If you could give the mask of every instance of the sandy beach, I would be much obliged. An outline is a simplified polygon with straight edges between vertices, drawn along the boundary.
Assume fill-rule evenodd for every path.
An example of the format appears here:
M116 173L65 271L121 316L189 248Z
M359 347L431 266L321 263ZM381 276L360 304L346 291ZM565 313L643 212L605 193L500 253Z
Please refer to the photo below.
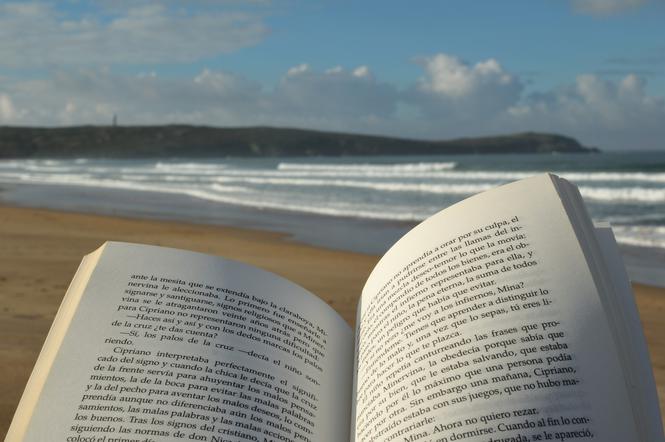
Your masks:
M140 220L59 212L46 210L0 207L0 436L4 437L17 404L61 300L82 256L94 250L107 240L137 242L181 248L222 256L255 265L286 277L318 295L339 312L346 321L353 325L357 299L365 280L379 257L375 256L329 250L295 243L279 234L261 231L173 222ZM665 289L636 285L635 293L653 364L662 410L665 401Z

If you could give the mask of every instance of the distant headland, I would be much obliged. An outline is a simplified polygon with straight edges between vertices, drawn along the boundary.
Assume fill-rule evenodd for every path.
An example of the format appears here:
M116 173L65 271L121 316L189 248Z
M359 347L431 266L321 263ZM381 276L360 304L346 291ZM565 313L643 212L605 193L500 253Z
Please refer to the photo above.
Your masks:
M285 128L261 127L226 128L185 125L156 125L152 126L84 126L49 128L0 126L0 158L132 158L177 157L248 157L315 156L391 155L541 153L598 153L598 149L583 146L573 138L560 135L528 132L509 135L431 141L368 135Z

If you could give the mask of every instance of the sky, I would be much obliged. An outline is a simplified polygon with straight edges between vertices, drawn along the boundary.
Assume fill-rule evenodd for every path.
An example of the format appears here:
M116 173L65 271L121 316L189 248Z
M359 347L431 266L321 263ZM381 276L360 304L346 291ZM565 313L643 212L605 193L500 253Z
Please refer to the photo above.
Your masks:
M665 149L665 0L436 0L401 1L303 0L200 0L178 1L106 0L95 1L71 0L55 2L0 2L0 125L27 126L67 126L85 124L111 124L115 115L120 125L184 123L220 126L270 125L430 139L442 139L533 131L558 133L575 137L584 144L607 150Z

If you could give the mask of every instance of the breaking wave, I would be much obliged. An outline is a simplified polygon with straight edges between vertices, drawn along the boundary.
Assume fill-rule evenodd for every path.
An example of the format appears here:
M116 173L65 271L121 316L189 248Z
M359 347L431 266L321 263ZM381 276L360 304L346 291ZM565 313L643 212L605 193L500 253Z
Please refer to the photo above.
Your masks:
M490 163L485 170L478 170L477 159L465 165L463 161L376 163L281 162L265 160L231 162L222 160L206 161L148 160L126 161L97 160L80 158L72 160L0 160L0 183L25 183L75 186L177 194L212 202L256 208L326 215L397 221L420 221L442 208L466 197L514 180L526 178L542 171L517 168L493 170L496 166ZM665 173L662 168L653 172L595 170L585 171L562 171L557 174L577 184L593 215L616 223L613 227L619 242L639 246L665 248ZM470 165L477 169L464 170Z

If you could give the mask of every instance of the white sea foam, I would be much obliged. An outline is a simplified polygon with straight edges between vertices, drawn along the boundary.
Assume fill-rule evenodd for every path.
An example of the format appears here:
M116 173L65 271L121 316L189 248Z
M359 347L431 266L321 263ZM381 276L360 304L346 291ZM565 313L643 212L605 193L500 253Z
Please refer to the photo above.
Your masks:
M324 171L328 170L337 171L337 170L346 171L350 170L357 171L396 171L419 172L427 171L450 170L456 167L456 162L434 162L432 163L412 163L390 164L340 164L317 164L295 163L279 163L277 169L280 170L303 170Z
M607 182L609 183L618 182L665 183L665 173L620 172L577 172L555 171L552 173L573 182ZM488 180L511 181L522 179L542 173L542 171L536 170L530 171L452 171L443 173L439 175L442 178L465 180Z
M159 183L142 183L134 181L111 179L97 179L81 175L69 175L65 176L61 175L58 178L46 176L39 176L20 174L15 174L14 179L7 181L12 182L21 181L33 184L65 185L127 190L131 190L188 195L200 198L209 194L205 188L186 186L170 186ZM245 187L214 184L207 187L215 192L236 194L250 191ZM0 175L1 182L4 175ZM210 199L209 196L203 199Z
M214 180L220 182L234 182L264 185L296 186L311 187L339 187L358 188L389 192L411 192L436 194L469 195L481 192L495 187L496 183L462 184L440 184L397 182L385 182L354 180L280 178L245 177L219 177ZM665 189L636 187L580 187L581 194L587 199L602 202L665 202Z
M665 211L658 213L633 213L626 215L611 215L603 217L602 220L608 222L613 225L629 225L634 224L638 225L655 224L665 224Z
M227 169L219 172L220 176L255 176L278 177L301 177L324 178L359 178L363 179L372 178L405 178L409 179L438 178L446 179L442 172L428 172L389 170L366 170L360 169L338 170L295 170L273 169Z
M277 170L267 169L226 169L219 172L223 175L241 175L295 177L352 177L375 178L416 178L423 179L427 178L447 180L506 182L527 178L543 172L538 170L526 171L472 171L450 170L455 167L453 163L432 163L434 167L423 167L431 164L424 163L422 168L420 164L384 165L349 164L345 165L338 164L332 165L309 165L285 163L279 163ZM665 173L652 173L630 172L623 173L605 172L552 172L573 182L598 182L617 183L624 182L647 183L665 183ZM447 164L451 164L451 167L443 167Z
M357 217L381 220L420 221L439 209L443 201L447 204L507 182L531 176L541 171L502 170L461 170L455 162L383 164L324 164L283 162L271 167L268 162L232 164L228 163L190 161L186 162L116 161L79 159L75 160L18 160L0 161L0 182L80 186L180 194L203 200L261 209L273 209L333 216ZM618 242L640 246L665 248L665 172L559 172L562 177L577 183L584 198L604 218L613 223Z
M665 202L665 188L659 188L625 187L617 188L595 187L579 187L580 192L585 199L601 202L613 203L620 202L633 203L637 202L646 203L658 203Z
M165 176L205 176L228 175L280 177L323 177L402 178L435 179L461 181L487 181L496 184L525 178L542 172L537 170L521 171L456 170L456 162L381 164L339 164L279 163L275 169L238 168L217 162L162 162L133 164L129 161L121 161L114 164L102 165L103 161L97 160L77 159L75 160L20 160L0 161L0 171L8 169L19 169L36 172L52 173L78 170L99 173L132 173L155 174ZM574 182L602 182L618 184L622 182L641 183L665 183L665 173L627 172L553 172Z
M9 181L79 185L97 185L101 182L113 182L113 175L118 182L131 183L152 182L155 187L169 183L188 183L205 185L211 182L272 186L350 188L363 189L384 192L402 192L439 195L472 195L494 187L499 183L493 182L469 183L446 183L389 181L278 177L230 175L220 176L177 175L172 174L158 175L139 173L124 168L114 175L108 170L101 172L95 172L73 173L35 173L29 169L22 171L15 169L11 171L0 171L0 180ZM608 204L620 202L625 203L665 203L665 188L645 187L603 187L579 186L582 196L587 200Z
M209 201L262 209L269 209L290 211L341 217L356 217L381 220L410 221L419 221L434 213L435 209L414 211L412 207L406 206L386 207L382 205L372 205L352 203L340 201L336 202L321 202L314 199L302 202L297 202L287 196L282 195L282 201L275 200L275 194L257 191L252 191L247 188L220 183L197 187L187 186L169 186L159 183L151 184L110 179L96 179L80 175L38 176L27 174L14 174L9 181L13 182L20 181L36 184L67 185L125 190L144 191L186 195L191 197ZM1 174L0 179L8 178L8 174Z
M414 211L412 207L404 206L391 207L392 211L386 211L384 206L376 205L362 205L339 202L335 203L317 204L313 201L299 203L293 200L285 201L277 201L269 195L262 194L257 192L239 197L231 195L221 195L203 190L188 192L188 195L211 201L260 209L269 209L341 217L363 218L370 219L398 221L420 221L433 214L436 210L426 211Z
M154 166L155 169L160 170L216 170L223 169L227 167L227 165L222 163L198 162L176 163L178 162L171 163L157 162Z
M644 247L665 248L665 226L612 226L616 238L619 243ZM663 263L664 269L665 267L665 263Z
M231 178L229 177L219 177L214 180L220 182L231 182L264 185L292 186L309 187L335 187L358 188L390 192L409 192L439 194L444 194L467 195L477 193L486 190L494 186L487 184L429 184L394 182L378 182L354 180L334 180L312 179L276 178L240 177Z
M154 165L153 170L158 173L163 173L167 172L172 174L205 175L214 175L218 174L228 167L227 165L219 163L164 163L158 162Z

